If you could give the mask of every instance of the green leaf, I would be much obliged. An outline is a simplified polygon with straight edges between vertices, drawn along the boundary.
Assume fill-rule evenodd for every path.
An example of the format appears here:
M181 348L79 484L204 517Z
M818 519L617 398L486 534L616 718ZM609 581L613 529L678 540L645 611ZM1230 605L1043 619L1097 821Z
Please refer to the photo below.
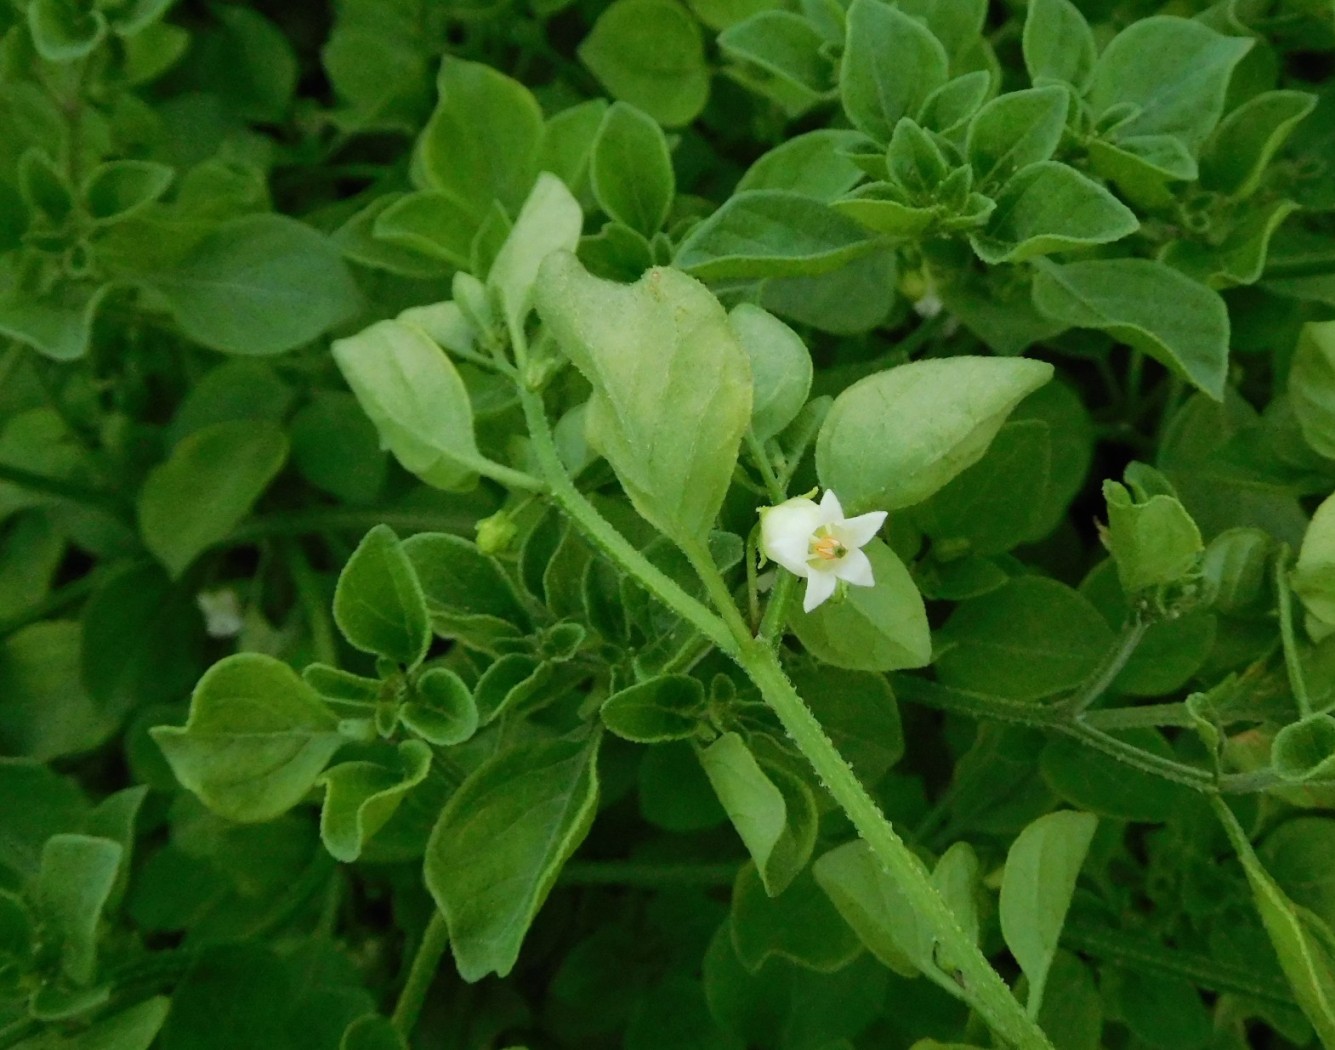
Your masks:
M0 643L0 748L5 754L28 757L44 761L89 750L105 742L117 728L124 711L105 707L94 699L83 684L81 673L82 634L78 623L64 620L44 620L15 631Z
M278 427L270 423L237 421L213 424L188 435L173 450L168 459L149 474L138 496L139 527L146 546L174 577L179 577L200 553L224 539L245 518L283 466L288 450L287 438Z
M1136 768L1067 737L1056 737L1042 748L1040 767L1043 779L1053 792L1069 804L1113 819L1150 824L1165 824L1192 802L1192 792L1190 788ZM1174 758L1173 749L1157 730L1150 728L1120 730L1112 735L1121 742L1162 758Z
M338 1050L408 1050L407 1044L389 1019L381 1015L371 1014L357 1019L346 1030L340 1042Z
M149 1050L166 1020L171 1001L169 997L160 995L150 998L98 1020L89 1027L65 1032L55 1028L48 1028L40 1035L17 1044L19 1050Z
M755 863L766 892L773 896L782 893L806 864L815 842L815 801L808 786L791 773L770 763L763 765L740 735L729 731L699 752L701 764L720 802Z
M354 397L342 391L322 390L314 393L310 401L300 409L292 419L290 431L292 461L303 477L313 485L347 503L365 505L374 503L384 487L389 459L381 448L375 427L360 409Z
M1123 590L1129 596L1180 581L1196 567L1204 548L1199 528L1176 497L1156 493L1146 500L1135 501L1126 487L1111 481L1105 481L1103 489L1108 509L1108 524L1104 540L1115 561Z
M520 331L533 303L534 288L542 260L555 251L573 251L578 245L583 223L583 214L578 202L560 180L545 172L540 174L488 274L488 286L498 295L504 315L512 330Z
M1267 834L1260 848L1261 858L1277 883L1292 900L1311 911L1329 926L1335 915L1335 868L1331 862L1335 854L1335 822L1326 817L1301 815L1290 818Z
M771 959L784 959L810 970L832 974L846 967L862 950L862 943L811 875L811 869L806 869L779 895L773 896L766 891L754 863L748 863L741 868L733 888L730 928L737 957L748 970L755 974Z
M1282 727L1275 735L1272 747L1271 760L1276 772L1287 781L1299 783L1309 780L1326 780L1335 778L1335 718L1327 714L1316 714Z
M810 354L800 337L788 326L763 309L750 303L741 303L729 312L729 324L749 356L753 388L752 401L751 432L762 442L776 436L793 421L807 401L812 381L813 369Z
M914 977L920 972L935 975L937 971L931 957L931 937L918 927L914 911L893 879L862 840L854 840L829 851L817 859L812 868L815 879L829 897L844 920L856 933L863 944L880 962L902 977Z
M399 720L407 728L431 744L441 747L453 746L469 739L477 730L480 720L478 708L471 692L458 674L445 667L434 667L423 673L415 683L415 698L404 703L399 711Z
M1284 973L1303 1011L1324 1045L1335 1045L1335 936L1321 920L1286 897L1262 866L1237 819L1222 800L1214 799L1214 806L1242 862L1255 903Z
M87 353L92 336L93 324L102 302L113 286L109 283L99 285L82 282L62 282L42 296L36 296L13 281L8 267L0 263L0 333L31 346L46 357L59 361L76 360Z
M794 192L828 203L841 196L863 179L862 171L842 152L866 141L860 133L849 129L818 129L789 138L762 155L748 168L736 186L736 192L755 190L778 190Z
M310 342L346 318L360 305L360 295L337 247L325 235L294 219L272 214L242 217L217 226L181 259L172 259L170 268L138 274L136 278L164 297L184 335L202 345L224 352L245 355L271 355L285 352Z
M472 244L481 227L481 219L470 207L448 193L436 190L423 191L381 198L384 206L375 216L371 228L375 241L464 270L470 269Z
M992 184L1001 185L1022 169L1052 158L1063 136L1070 99L1068 91L1059 85L1006 93L979 109L969 125L966 143L967 157L974 170L975 185L985 190Z
M842 601L825 602L810 613L795 609L789 620L793 631L811 653L826 664L850 670L883 671L925 666L931 659L931 640L921 593L896 553L875 539L863 548L871 563L875 581L874 587L850 587Z
M1112 633L1098 611L1078 592L1054 580L1038 576L1022 576L985 595L960 603L939 633L936 666L940 681L958 688L1023 700L1036 700L1074 687L1096 668L1113 641Z
M365 845L391 818L406 794L426 778L431 767L431 751L429 745L417 740L402 741L386 762L365 760L342 762L326 770L316 782L326 788L320 823L321 837L327 850L337 860L348 864L359 858Z
M1260 187L1267 166L1295 129L1315 108L1317 97L1301 91L1276 90L1263 92L1251 98L1227 115L1215 130L1202 152L1200 163L1200 180L1203 188L1238 198L1248 197Z
M101 10L63 0L34 0L28 6L28 23L34 46L40 56L52 63L70 63L86 57L102 43L107 33L107 21Z
M458 488L473 475L479 456L474 436L472 408L468 393L452 361L419 327L388 319L333 344L334 358L365 412L375 424L382 442L405 468L435 487Z
M1113 242L1135 232L1140 226L1135 214L1103 187L1067 165L1050 160L1033 164L1017 172L996 195L996 206L984 230L969 237L980 258L989 263L1016 262L1057 251Z
M675 177L666 138L655 120L627 103L617 102L607 109L593 143L589 169L593 195L606 215L650 238L663 227L675 196Z
M337 722L316 693L287 665L256 652L231 656L216 664L201 678L192 696L189 719L184 727L156 726L150 731L181 783L219 815L241 822L256 822L274 819L302 800L343 740L336 731Z
M918 113L926 98L947 81L948 59L944 47L922 23L881 0L855 0L848 11L846 46L841 66L839 86L844 110L853 125L879 143L888 143L901 117Z
M665 127L676 127L690 123L702 112L709 96L709 77L699 25L684 8L672 0L615 0L598 18L588 36L580 44L576 54L614 98L637 107Z
M1304 535L1297 560L1291 575L1293 589L1310 615L1325 623L1335 623L1335 495L1328 497L1318 506Z
M776 190L750 190L734 195L689 233L677 250L674 264L705 281L745 278L808 276L828 273L876 250L881 244L860 225L820 201L798 193Z
M740 442L751 416L751 382L748 359L722 308L705 287L676 269L654 269L633 286L616 285L589 275L572 255L552 255L543 266L536 298L540 315L561 346L595 390L586 414L589 442L608 459L638 512L673 540L695 543L707 537L728 489Z
M957 132L966 122L970 121L987 98L992 89L992 77L988 70L975 70L956 77L929 94L915 118L926 129L949 136Z
M202 658L204 625L191 589L173 585L156 565L142 564L116 573L96 591L85 607L82 618L81 674L89 693L110 711L123 712L152 703L172 703L187 692L197 678Z
M1037 819L1021 832L1008 851L1000 892L999 917L1004 940L1029 980L1028 1013L1035 1017L1043 1000L1048 973L1058 947L1060 935L1081 868L1097 825L1097 818L1091 814L1060 810Z
M941 188L952 168L936 138L907 116L901 119L896 126L886 153L888 173L893 182L916 204L936 202L941 195Z
M537 102L525 86L489 66L447 55L440 67L436 83L441 98L416 143L412 167L421 187L439 191L457 202L480 221L494 200L511 210L518 207L528 193L538 172L537 161L544 121Z
M352 645L362 651L380 655L404 665L413 666L423 659L432 639L425 597L412 563L391 528L381 523L367 533L340 573L333 600L333 617L340 630Z
M81 985L91 984L96 974L99 921L115 884L123 853L123 846L113 840L81 834L56 834L47 840L42 850L41 865L35 883L35 906L50 936L59 947L62 972L72 981Z
M425 882L449 926L451 948L461 976L472 983L489 973L506 976L516 963L523 938L565 863L587 834L597 808L596 736L591 742L539 741L513 746L480 765L452 795L432 833L425 860Z
M1217 401L1222 400L1227 373L1230 329L1227 309L1218 294L1161 263L1141 259L1087 260L1060 266L1045 263L1035 276L1033 292L1034 303L1042 313L1071 326L1102 329L1118 340L1143 351Z
M1121 31L1105 48L1093 70L1088 99L1096 119L1115 107L1129 107L1129 117L1116 127L1116 139L1165 134L1178 138L1195 154L1222 115L1225 94L1234 68L1253 46L1253 39L1221 35L1198 21L1171 16L1154 16L1137 20Z
M744 83L754 78L756 88L774 98L791 115L797 115L834 93L835 68L826 51L825 42L818 29L806 18L791 11L768 10L756 13L744 21L728 27L718 36L718 46L728 57L742 64Z
M155 162L125 159L105 162L97 166L84 181L82 195L93 220L98 224L113 222L126 218L142 210L162 196L174 180L174 171L171 167Z
M1025 20L1022 41L1024 63L1034 85L1057 80L1083 89L1094 67L1097 51L1093 33L1083 14L1071 0L1030 0Z
M846 508L855 513L875 509L894 510L920 503L982 457L1014 406L1052 377L1052 366L1034 360L956 357L947 359L914 362L874 374L851 385L837 397L821 428L816 449L817 474L824 485L835 490Z
M667 675L649 679L613 693L602 705L600 711L603 722L611 732L624 739L646 744L693 738L702 723L706 707L705 689L697 678L687 675Z
M496 560L480 551L474 543L448 533L417 533L401 543L421 582L434 630L443 637L456 637L453 631L463 617L486 616L514 625L521 634L527 631L530 621L512 583Z
M1289 371L1287 389L1292 410L1307 442L1316 452L1328 459L1335 459L1335 322L1313 323L1302 326Z
M983 457L915 510L915 519L934 542L934 548L952 554L966 552L983 555L1003 554L1030 537L1037 514L1042 513L1049 486L1053 453L1050 427L1040 420L1022 420L1004 424Z

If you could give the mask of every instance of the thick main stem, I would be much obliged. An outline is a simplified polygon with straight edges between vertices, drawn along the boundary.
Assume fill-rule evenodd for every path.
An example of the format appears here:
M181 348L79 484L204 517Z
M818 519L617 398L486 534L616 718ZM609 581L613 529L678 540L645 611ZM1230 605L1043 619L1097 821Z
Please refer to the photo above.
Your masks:
M438 969L441 958L448 944L448 929L444 917L439 910L433 910L432 917L425 930L414 957L407 979L396 1004L391 1020L392 1025L407 1044L425 1001L427 993Z
M927 872L903 842L790 683L774 652L763 641L749 640L737 653L736 659L752 678L794 742L907 899L914 912L928 924L943 953L955 962L969 998L1003 1039L1021 1050L1051 1050L1050 1043L973 941L960 926L952 911L931 884Z

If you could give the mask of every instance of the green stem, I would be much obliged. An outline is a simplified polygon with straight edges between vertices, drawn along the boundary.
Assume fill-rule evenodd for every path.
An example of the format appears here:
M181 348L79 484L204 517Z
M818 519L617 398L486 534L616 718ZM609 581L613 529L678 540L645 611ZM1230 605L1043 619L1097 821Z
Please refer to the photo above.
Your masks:
M1098 710L1085 713L1084 720L1086 724L1104 731L1131 728L1164 726L1191 727L1193 723L1192 716L1183 702L1168 703Z
M782 668L775 653L761 640L751 640L740 646L737 657L813 769L893 880L915 914L924 922L944 954L954 961L971 1002L1005 1041L1021 1049L1050 1050L1051 1044L971 938L964 932L951 909L932 885L924 867L904 843L795 690Z
M1207 771L1148 752L1091 726L1078 719L1075 723L1058 727L1060 731L1099 751L1140 771L1172 781L1205 793L1214 794L1217 790L1215 777Z
M572 862L563 868L559 881L569 885L600 886L626 886L644 888L703 886L732 886L740 866L735 863L691 863L659 864L611 861L591 862Z
M973 717L1037 728L1045 728L1062 724L1067 720L1059 706L1020 701L953 688L912 675L895 675L893 681L894 689L899 698L939 710L963 714Z
M281 549L285 555L310 630L314 654L320 662L336 666L339 662L334 628L330 614L330 596L325 594L318 577L300 544L291 540L281 543Z
M775 472L769 456L762 442L757 439L753 431L748 429L745 436L746 447L761 476L770 499L776 504L786 499L786 489Z
M734 599L730 589L717 568L707 547L699 541L678 544L704 585L708 595L734 637L739 641L748 641L753 636Z
M775 648L781 639L788 622L788 610L796 590L798 577L784 569L780 568L763 617L758 635L770 648Z
M1133 613L1131 618L1124 627L1116 644L1106 655L1102 663L1090 677L1084 686L1062 706L1068 716L1078 716L1099 700L1112 685L1140 644L1149 624L1137 613Z
M1288 577L1289 547L1283 544L1275 563L1275 577L1282 644L1289 681L1301 718L1308 718L1313 711L1298 653L1292 611L1292 598Z
M1243 968L1230 966L1210 957L1165 948L1154 942L1069 918L1061 934L1061 941L1075 950L1120 963L1132 969L1149 971L1181 978L1217 993L1235 992L1290 1006L1295 1005L1292 995L1282 982L1266 980Z
M448 929L444 917L439 910L433 910L432 917L423 934L413 959L410 970L391 1017L391 1023L402 1039L407 1045L448 943Z
M123 516L127 511L127 506L113 494L74 482L38 473L4 462L0 462L0 481L7 482L28 490L89 505L101 507Z
M633 577L657 599L680 616L725 653L732 654L736 648L731 635L716 615L653 564L621 535L575 487L559 457L540 396L526 387L518 387L536 459L550 487L551 497L595 546L612 561Z
M0 1050L7 1050L18 1045L38 1033L42 1027L41 1023L29 1018L22 1018L0 1030Z

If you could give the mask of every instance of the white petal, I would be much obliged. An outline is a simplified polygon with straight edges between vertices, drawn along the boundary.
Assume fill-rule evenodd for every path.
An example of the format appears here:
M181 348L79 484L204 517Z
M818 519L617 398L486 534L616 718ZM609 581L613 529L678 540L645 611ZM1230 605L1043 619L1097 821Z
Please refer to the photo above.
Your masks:
M813 572L809 575L803 603L803 608L808 614L834 594L837 583L834 573L828 572Z
M875 511L845 520L840 524L840 537L847 546L860 548L870 541L880 530L888 516L886 511Z
M865 553L858 549L852 549L845 557L841 559L835 571L835 575L853 585L868 587L873 586L875 582L872 567L870 561Z
M783 536L766 545L764 550L767 557L798 577L807 577L810 573L808 562L810 555L810 534Z
M822 522L822 511L813 501L799 497L787 500L776 506L761 510L761 548L767 557L800 576L806 576L806 561L809 556L809 547L812 534Z
M844 516L842 506L837 496L832 489L826 489L820 504L821 518L818 524L828 524L842 520Z

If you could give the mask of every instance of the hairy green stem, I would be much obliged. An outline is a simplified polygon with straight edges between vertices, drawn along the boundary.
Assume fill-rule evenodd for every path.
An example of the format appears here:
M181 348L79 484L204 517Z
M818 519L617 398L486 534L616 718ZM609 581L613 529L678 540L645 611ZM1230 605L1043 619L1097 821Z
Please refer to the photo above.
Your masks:
M736 650L733 637L715 615L705 606L654 565L619 533L576 488L559 457L540 396L536 391L520 386L520 396L535 456L549 486L550 496L597 549L634 578L657 599L680 616L713 644L730 655Z
M1230 992L1253 996L1289 1006L1296 1005L1289 988L1283 982L1268 980L1244 968L1231 966L1211 957L1165 948L1154 942L1068 917L1061 935L1062 942L1073 949L1107 960L1121 963L1132 969L1149 971L1181 978L1217 993Z
M1103 661L1080 690L1073 695L1063 706L1068 715L1075 716L1085 711L1100 699L1112 685L1142 641L1148 624L1139 613L1134 613L1124 627L1115 645L1106 655Z
M1083 716L1086 724L1104 731L1131 728L1164 726L1189 727L1193 725L1192 717L1185 704L1180 702L1105 709L1088 712Z
M779 569L757 636L772 648L776 647L781 640L788 621L788 610L797 585L798 578L787 570Z
M1275 562L1275 580L1282 644L1289 681L1301 718L1308 718L1313 712L1312 706L1298 652L1292 612L1292 597L1288 577L1289 547L1283 545Z
M761 441L757 439L753 431L748 429L745 436L745 445L760 474L770 500L776 504L782 502L786 497L786 489L775 472L770 458Z
M954 960L969 999L1003 1040L1022 1050L1050 1050L1051 1044L974 942L961 928L954 914L931 883L926 870L901 839L788 680L774 652L758 638L741 646L736 656L822 782L894 881L916 915L925 922L945 955Z
M448 927L440 910L433 910L432 918L428 924L417 947L406 981L395 1006L390 1022L407 1045L448 942Z

